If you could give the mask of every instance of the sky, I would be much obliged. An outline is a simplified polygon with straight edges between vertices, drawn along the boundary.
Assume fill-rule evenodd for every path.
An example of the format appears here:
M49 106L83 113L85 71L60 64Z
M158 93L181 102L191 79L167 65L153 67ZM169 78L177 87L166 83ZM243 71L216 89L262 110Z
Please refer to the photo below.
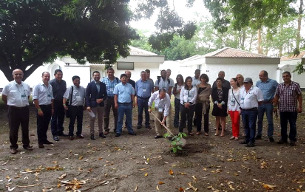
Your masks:
M195 0L193 7L190 8L185 6L187 1L185 0L168 0L170 6L175 9L180 17L182 17L185 22L190 21L194 21L198 22L204 17L211 17L209 12L205 7L203 3L203 0ZM158 11L156 11L152 17L153 18L147 19L143 19L139 21L133 21L129 24L134 28L140 30L144 32L144 34L148 36L152 34L156 29L154 25L157 19ZM140 0L130 0L130 7L132 11L136 8L137 4Z

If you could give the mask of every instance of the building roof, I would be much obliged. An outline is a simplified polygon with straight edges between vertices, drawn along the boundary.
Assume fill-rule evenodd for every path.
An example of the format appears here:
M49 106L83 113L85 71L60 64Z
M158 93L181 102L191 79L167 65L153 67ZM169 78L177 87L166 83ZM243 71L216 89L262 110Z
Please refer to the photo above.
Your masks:
M246 58L271 58L267 56L266 55L253 53L246 51L233 48L227 47L220 49L209 53L203 56L208 57L216 57L233 58L241 58L239 57Z
M295 56L297 55L287 56L285 56L281 57L281 61L284 61L296 59L300 59L305 58L305 51L301 51L299 55Z
M142 49L131 46L129 46L130 50L130 56L156 56L158 55L152 52L147 51Z

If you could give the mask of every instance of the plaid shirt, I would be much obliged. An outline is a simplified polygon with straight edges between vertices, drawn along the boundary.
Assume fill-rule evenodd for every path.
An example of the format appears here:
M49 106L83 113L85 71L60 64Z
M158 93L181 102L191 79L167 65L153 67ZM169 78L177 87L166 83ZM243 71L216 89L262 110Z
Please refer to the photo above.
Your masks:
M106 78L103 78L102 82L105 83L107 92L107 96L110 97L114 97L114 93L113 92L116 85L120 83L120 80L116 77L113 78L115 79L111 81L108 77L104 77Z
M282 83L277 86L276 93L275 93L279 98L279 108L280 112L296 112L297 110L297 99L298 95L302 94L301 91L299 84L295 82L291 81L292 82L288 85L287 86L283 83Z

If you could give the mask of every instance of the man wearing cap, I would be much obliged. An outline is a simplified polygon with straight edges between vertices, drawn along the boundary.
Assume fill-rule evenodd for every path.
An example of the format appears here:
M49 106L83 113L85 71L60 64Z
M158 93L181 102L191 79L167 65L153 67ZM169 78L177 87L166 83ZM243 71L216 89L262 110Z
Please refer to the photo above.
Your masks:
M240 91L240 103L242 118L246 136L244 141L241 142L241 144L246 144L247 147L254 147L255 143L256 123L258 112L258 107L262 102L264 100L262 92L259 88L253 86L253 82L251 78L247 77L244 81L244 87L245 88Z
M273 121L273 104L272 104L275 93L278 83L274 80L268 78L268 72L264 70L262 70L259 74L259 81L257 81L256 86L262 91L264 99L262 103L263 104L258 107L258 120L257 124L258 128L256 138L257 140L262 138L262 133L263 123L264 113L266 113L266 115L268 123L268 130L267 134L270 142L274 142L273 133L274 128Z

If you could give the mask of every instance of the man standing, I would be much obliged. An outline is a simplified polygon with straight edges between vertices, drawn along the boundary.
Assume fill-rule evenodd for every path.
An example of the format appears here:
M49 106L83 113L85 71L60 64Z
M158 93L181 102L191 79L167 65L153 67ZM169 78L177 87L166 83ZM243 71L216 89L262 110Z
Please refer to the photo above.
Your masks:
M244 88L243 87L244 78L243 75L239 74L237 74L236 77L238 83L240 88Z
M80 77L78 76L73 76L72 79L74 85L67 89L63 97L63 105L66 111L69 112L70 116L69 131L69 139L72 140L74 139L74 124L77 117L77 129L76 136L81 139L84 138L82 134L82 130L83 114L85 99L85 88L81 86L80 85ZM66 106L66 101L69 100L69 106Z
M301 113L302 111L302 92L301 92L299 84L291 80L291 76L290 72L286 71L286 72L282 73L283 83L279 84L276 90L274 101L274 108L276 111L278 102L279 104L280 117L281 129L281 138L278 143L280 144L287 143L287 137L288 139L287 130L287 125L289 121L290 127L289 138L291 146L295 146L297 132L296 127L297 113Z
M162 70L161 73L161 77L156 80L155 85L155 91L159 90L160 89L165 89L167 91L168 95L171 95L171 92L174 85L173 82L172 82L167 78L167 74L166 70Z
M256 141L257 140L262 138L263 120L265 111L266 113L268 124L268 130L267 134L270 142L274 142L273 133L274 128L273 121L273 101L276 89L278 85L276 81L269 78L268 77L268 72L264 70L262 70L259 74L259 81L257 81L256 86L262 91L264 99L262 103L258 108L258 121L257 123L258 129L256 137Z
M47 132L49 123L54 112L54 99L53 94L52 87L49 83L50 77L50 73L48 72L43 72L42 75L42 83L40 83L34 87L33 94L33 98L35 106L37 110L37 127L38 143L38 147L40 148L44 148L44 144L53 144L53 143L47 140Z
M54 141L59 141L59 137L57 136L67 136L67 135L63 133L64 129L63 125L64 121L65 111L63 105L63 96L66 90L66 83L63 79L62 81L63 74L61 70L60 69L56 69L54 73L55 79L54 79L49 82L52 87L54 99L54 112L52 116L51 123L51 129Z
M127 76L127 83L130 83L135 90L135 81L131 80L131 72L128 70L126 70L125 73Z
M153 89L150 82L147 79L147 73L144 71L142 71L141 74L141 79L136 82L136 87L135 91L137 96L138 114L138 122L137 127L138 129L142 128L143 114L143 110L144 108L145 116L145 127L150 129L150 124L149 120L150 120L148 109L148 101L151 95L151 93Z
M10 130L9 135L11 145L10 146L10 151L13 155L17 153L18 143L17 145L18 138L18 134L19 126L21 125L22 134L22 138L23 148L26 150L33 150L32 146L30 146L29 133L29 104L30 88L27 84L22 81L23 77L23 71L19 69L15 69L12 73L14 80L4 87L2 94L2 99L4 103L8 105L8 118L9 126Z
M147 81L151 84L152 90L151 89L152 92L151 93L155 92L154 91L154 82L150 77L150 71L151 70L147 69L145 71L147 74Z
M165 125L165 123L168 125L170 125L171 120L170 115L170 107L171 103L170 102L170 98L168 94L166 89L163 88L158 91L155 91L151 96L149 99L148 105L149 107L149 112L152 112L151 107L154 101L155 103L155 110L157 114L156 116L161 122L161 123L155 118L154 122L155 124L155 128L156 134L155 139L162 138L161 131L161 125ZM170 126L167 127L170 129Z
M228 89L229 91L230 87L231 89L230 82L224 79L225 75L225 72L223 71L219 71L218 75L219 76L217 77L222 79L222 87L224 87ZM216 80L213 84L212 88L216 88L217 84L216 86Z
M174 86L174 81L171 77L170 79L171 73L171 69L167 69L166 72L166 78L170 80L170 84Z
M93 112L94 115L90 115L90 130L91 140L95 140L94 131L94 126L96 117L96 115L98 119L99 137L105 138L103 131L104 110L104 102L107 98L107 96L106 85L102 82L100 80L100 72L94 70L93 75L93 81L88 84L86 90L86 103L87 109L89 112Z
M255 145L256 122L257 119L258 109L259 104L264 100L263 95L260 89L256 87L253 86L253 82L251 78L246 78L244 81L244 87L245 88L240 91L240 103L242 118L246 136L244 141L240 143L243 144L248 144L245 146L250 147L254 147Z
M116 135L114 136L118 137L121 136L123 123L124 113L126 116L126 122L127 126L128 134L132 135L136 135L133 130L132 127L132 109L135 105L134 99L135 91L131 84L127 83L127 75L125 74L121 74L120 79L121 81L122 82L115 86L114 93L113 91L114 95L115 108L118 109L118 126L116 130Z
M195 75L192 79L192 85L195 86L196 86L201 83L200 78L200 69L196 69L194 73Z
M114 93L113 95L114 87L121 82L119 80L118 78L114 76L114 69L112 68L108 68L107 71L107 75L108 77L103 78L102 82L106 85L107 95L107 99L105 102L104 124L105 135L107 135L108 134L110 130L109 127L109 123L110 109L112 108L114 119L114 132L116 133L117 124L118 118L118 112L114 105Z

